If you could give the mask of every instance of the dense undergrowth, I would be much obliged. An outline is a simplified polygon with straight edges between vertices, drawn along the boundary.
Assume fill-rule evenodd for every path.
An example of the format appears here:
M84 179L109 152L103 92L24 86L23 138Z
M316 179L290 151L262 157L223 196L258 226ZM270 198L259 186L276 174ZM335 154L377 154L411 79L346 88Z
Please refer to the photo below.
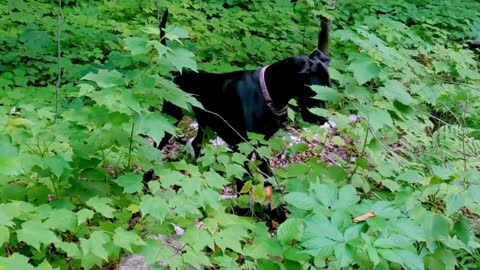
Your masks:
M157 269L244 269L479 269L478 216L480 212L480 96L479 53L465 46L467 40L480 39L480 2L437 0L379 1L339 0L334 10L326 10L316 1L235 1L106 1L63 0L61 9L51 1L8 0L0 3L0 269L97 269L119 261L122 254L136 252L144 255L148 263L163 262ZM331 162L318 162L318 157L275 170L277 179L265 179L260 175L250 175L242 166L251 148L249 144L242 145L240 154L228 152L225 147L205 146L203 154L196 163L190 161L187 154L180 154L177 161L161 162L162 156L140 133L159 141L166 132L178 132L171 119L159 112L163 100L168 100L186 109L197 105L195 99L178 90L170 79L170 72L184 67L218 72L247 68L255 68L292 55L309 53L315 46L319 13L327 14L333 20L331 73L335 88L316 88L320 98L328 101L328 109L315 108L315 113L327 116L336 123L336 130L327 130L305 124L290 110L290 125L310 126L300 134L306 140L287 149L279 138L267 142L252 134L252 143L260 154L268 158L280 152L287 156L309 151L321 153L324 143L311 150L305 141L328 141L353 153L352 157L330 156ZM158 17L167 5L172 13L167 32L168 48L158 41ZM223 199L224 186L237 180L246 181L237 199ZM288 210L288 218L283 222L269 215L267 210L284 204ZM177 248L148 238L148 234L165 236L181 244ZM142 172L153 168L159 177L143 188ZM264 188L264 181L269 181L275 186L271 197ZM349 117L350 113L360 116L353 124Z

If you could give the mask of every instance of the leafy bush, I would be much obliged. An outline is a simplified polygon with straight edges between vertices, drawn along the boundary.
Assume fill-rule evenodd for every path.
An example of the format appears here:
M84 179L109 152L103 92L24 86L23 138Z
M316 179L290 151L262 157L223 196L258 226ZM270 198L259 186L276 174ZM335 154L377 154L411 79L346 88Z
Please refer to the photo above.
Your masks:
M373 269L433 269L478 268L478 224L480 189L478 154L480 150L479 54L463 45L465 40L476 39L480 6L479 1L369 1L351 0L339 1L335 10L327 10L317 1L194 1L172 1L168 6L172 14L167 32L168 48L159 43L157 24L160 13L167 3L156 1L64 1L61 10L50 1L10 1L0 4L0 122L2 129L0 136L0 239L1 247L0 269L93 269L117 262L123 254L135 252L144 255L146 262L174 269L196 268L233 269L337 269L350 268ZM252 135L250 144L241 145L241 153L231 153L224 147L207 146L195 165L181 157L179 161L160 162L162 155L139 134L160 140L166 132L177 133L172 119L159 112L165 99L187 110L199 105L193 97L180 91L171 81L170 73L186 67L220 72L243 68L254 68L294 54L308 53L315 45L319 12L333 18L332 60L331 73L336 88L315 87L319 97L329 102L329 109L314 109L315 113L327 116L337 124L335 130L328 131L311 126L299 133L304 140L284 150L284 142ZM279 153L288 157L311 151L314 157L275 170L275 180L248 173L243 166L253 145L261 156L272 158ZM224 185L245 182L237 199L223 199ZM143 186L142 173L153 168L158 178ZM344 149L348 155L334 155L318 160L329 148ZM289 209L286 221L276 220L268 211L284 211ZM162 235L175 244L166 245L149 235ZM275 188L270 198L263 182L271 182ZM289 115L295 124L303 124L290 109ZM60 33L57 37L58 15L61 15ZM355 122L348 118L353 112L359 117ZM62 52L57 59L58 45ZM316 142L314 149L307 142Z

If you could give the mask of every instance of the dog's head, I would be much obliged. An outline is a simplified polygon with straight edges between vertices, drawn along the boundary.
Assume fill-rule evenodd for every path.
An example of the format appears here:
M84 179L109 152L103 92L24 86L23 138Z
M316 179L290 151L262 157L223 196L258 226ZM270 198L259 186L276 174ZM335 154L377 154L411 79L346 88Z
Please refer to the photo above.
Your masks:
M308 56L298 56L290 57L270 65L267 69L265 75L268 88L274 102L278 104L287 104L290 99L297 97L303 119L309 122L316 123L324 123L326 120L313 114L307 109L314 107L325 107L324 101L311 98L317 94L311 88L312 85L331 86L330 77L328 71L328 67L330 60L327 54L317 49L313 53Z

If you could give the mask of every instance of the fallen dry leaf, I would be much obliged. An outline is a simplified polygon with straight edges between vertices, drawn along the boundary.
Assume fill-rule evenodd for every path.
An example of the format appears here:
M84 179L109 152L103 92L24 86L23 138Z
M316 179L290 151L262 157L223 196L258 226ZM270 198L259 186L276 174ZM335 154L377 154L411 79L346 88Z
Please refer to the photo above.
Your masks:
M376 217L376 213L372 211L370 211L360 216L354 218L353 221L354 223L358 223L366 220L370 218Z

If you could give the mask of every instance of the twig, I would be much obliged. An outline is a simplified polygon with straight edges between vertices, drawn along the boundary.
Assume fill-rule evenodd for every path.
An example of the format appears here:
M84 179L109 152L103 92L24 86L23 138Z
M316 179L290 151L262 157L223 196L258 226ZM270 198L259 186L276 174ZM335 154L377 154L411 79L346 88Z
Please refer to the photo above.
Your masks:
M130 135L129 149L128 156L127 168L129 169L131 165L131 157L133 141L134 126L134 122L133 121Z

